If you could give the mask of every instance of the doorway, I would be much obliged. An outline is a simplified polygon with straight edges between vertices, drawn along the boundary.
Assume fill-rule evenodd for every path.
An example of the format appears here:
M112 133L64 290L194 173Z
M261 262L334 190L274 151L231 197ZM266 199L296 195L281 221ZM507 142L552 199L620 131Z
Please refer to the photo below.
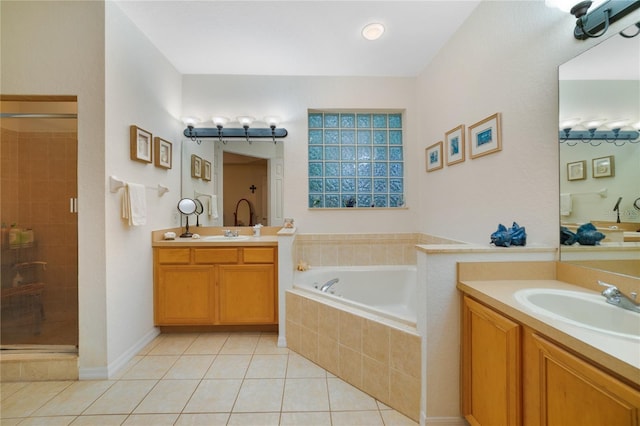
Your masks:
M0 202L0 219L2 223L1 262L1 308L0 347L4 350L49 350L77 352L78 340L78 229L77 206L77 98L73 96L28 96L0 95Z

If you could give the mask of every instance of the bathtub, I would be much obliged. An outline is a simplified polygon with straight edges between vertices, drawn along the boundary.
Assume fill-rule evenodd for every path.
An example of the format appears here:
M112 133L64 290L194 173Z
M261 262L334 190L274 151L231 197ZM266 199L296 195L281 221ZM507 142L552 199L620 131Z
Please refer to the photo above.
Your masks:
M421 387L421 337L416 328L417 271L415 266L409 265L388 266L336 267L315 267L303 272L295 271L293 288L285 292L286 318L286 343L289 348L322 367L333 374L414 420L419 421ZM322 285L336 278L340 280L326 292L319 291Z
M305 271L297 271L294 275L294 287L357 309L411 326L416 327L416 267L412 265L393 265L387 266L314 267ZM320 292L322 285L335 278L340 279L337 283L331 286L327 292Z

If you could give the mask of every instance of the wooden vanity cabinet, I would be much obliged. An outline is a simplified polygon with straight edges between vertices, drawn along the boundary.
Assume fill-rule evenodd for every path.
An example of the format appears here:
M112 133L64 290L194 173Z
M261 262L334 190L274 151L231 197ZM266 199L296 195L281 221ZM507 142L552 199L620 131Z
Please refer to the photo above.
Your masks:
M526 424L545 426L563 425L598 426L640 426L640 392L534 332L528 331L525 335L524 346L527 360L524 373L527 386L525 392Z
M558 345L536 331L522 325L465 295L463 299L462 314L462 413L471 425L578 426L640 426L640 391L604 371L597 366Z
M183 325L252 325L277 324L277 251L275 247L210 247L192 248L154 248L154 311L155 323L160 326Z
M520 378L521 362L520 352L521 340L521 326L487 307L466 296L463 298L462 359L462 405L463 415L472 426L521 425L521 382Z

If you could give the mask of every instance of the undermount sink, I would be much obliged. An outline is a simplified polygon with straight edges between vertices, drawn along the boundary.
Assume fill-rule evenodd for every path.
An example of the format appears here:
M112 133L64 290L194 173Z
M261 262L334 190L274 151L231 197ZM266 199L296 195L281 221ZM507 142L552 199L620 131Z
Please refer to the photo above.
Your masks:
M640 340L640 314L611 305L606 302L604 297L597 293L589 293L558 289L535 288L516 291L514 295L517 301L538 314L578 326L617 336Z
M228 242L226 241L232 242L245 241L250 239L252 237L243 235L237 236L229 236L229 237L222 235L216 235L214 236L205 236L200 238L201 241L218 242Z

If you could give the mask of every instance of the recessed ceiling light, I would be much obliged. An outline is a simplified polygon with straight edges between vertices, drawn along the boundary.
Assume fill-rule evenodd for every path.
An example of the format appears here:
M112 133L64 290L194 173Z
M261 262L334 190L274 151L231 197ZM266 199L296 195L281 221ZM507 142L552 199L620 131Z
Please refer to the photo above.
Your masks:
M385 28L382 24L378 23L370 23L364 27L362 31L362 35L365 39L370 40L376 40L381 37L385 30Z

